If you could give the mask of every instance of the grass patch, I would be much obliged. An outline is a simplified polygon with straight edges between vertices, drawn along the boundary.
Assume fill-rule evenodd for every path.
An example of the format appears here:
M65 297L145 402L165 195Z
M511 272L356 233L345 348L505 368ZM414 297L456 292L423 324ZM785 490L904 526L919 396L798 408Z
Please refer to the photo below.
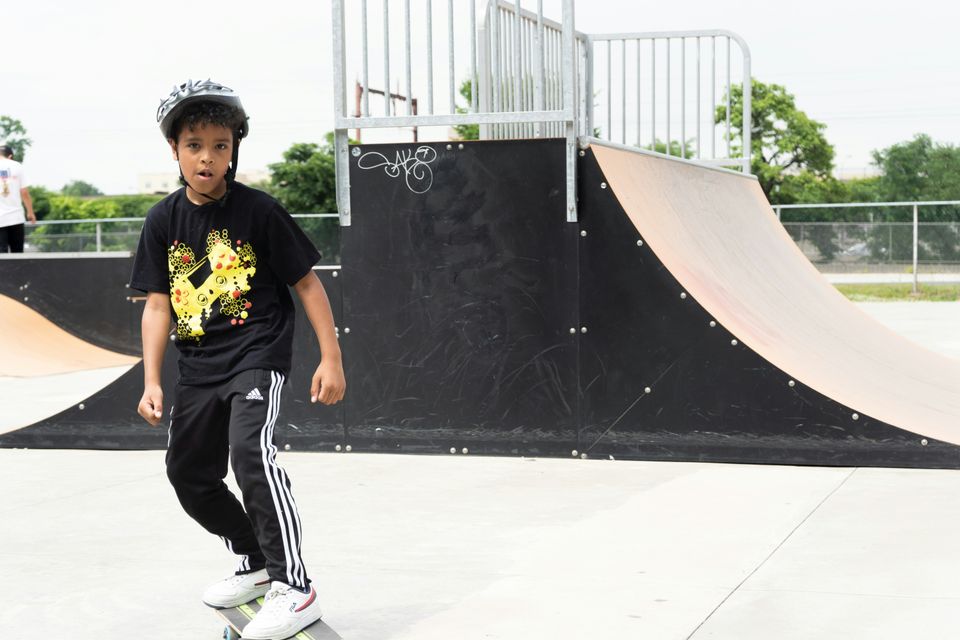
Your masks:
M912 285L908 283L891 283L887 284L837 284L836 288L851 301L858 302L913 301L960 301L960 284L956 283L946 284L920 284L917 295L912 293Z

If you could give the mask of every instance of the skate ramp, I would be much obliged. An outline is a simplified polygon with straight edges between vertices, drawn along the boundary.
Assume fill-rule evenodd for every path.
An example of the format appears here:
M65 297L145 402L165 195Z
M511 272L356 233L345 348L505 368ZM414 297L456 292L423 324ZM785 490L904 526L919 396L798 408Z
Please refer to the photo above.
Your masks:
M131 366L138 362L139 358L118 353L96 346L70 334L34 310L8 296L0 295L0 350L4 355L0 362L0 377L28 377L47 376L96 369Z
M960 445L960 361L925 350L874 321L838 293L805 258L777 220L758 183L751 177L592 141L590 148L607 184L642 239L684 291L738 341L789 376L794 384L801 384L846 407L850 425L869 417L908 432ZM583 189L594 189L599 185L583 185Z

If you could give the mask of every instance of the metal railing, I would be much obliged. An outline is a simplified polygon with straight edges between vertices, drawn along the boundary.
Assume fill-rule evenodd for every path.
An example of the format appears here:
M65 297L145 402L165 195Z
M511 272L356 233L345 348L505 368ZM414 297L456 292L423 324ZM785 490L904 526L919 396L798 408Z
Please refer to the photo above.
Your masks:
M570 74L565 63L565 56L563 24L545 18L542 12L542 0L538 0L536 12L524 9L519 1L492 0L488 5L479 33L477 90L479 94L478 107L480 111L500 113L544 111L562 111L565 107L565 91L568 84L573 88L572 103L575 107L576 135L587 135L589 131L582 127L586 120L586 104L583 77L586 68L588 35L574 31L575 49L573 58L576 74ZM480 125L480 139L513 139L566 136L565 122L560 121Z
M383 55L382 69L385 94L381 111L375 114L365 91L359 116L347 116L347 74L349 63L346 52L360 50L359 74L365 86L369 86L371 26L368 19L371 2L350 3L351 11L359 11L359 16L347 15L345 0L332 0L333 24L333 52L335 103L335 146L337 177L337 199L341 225L350 225L348 129L504 124L513 123L558 123L563 125L568 139L567 187L568 203L568 219L575 219L575 142L573 95L574 75L572 54L574 37L574 0L563 0L562 42L564 83L562 106L529 110L513 108L519 97L517 90L511 97L511 108L500 111L479 111L478 40L476 0L467 1L466 16L469 24L470 46L469 54L471 102L467 113L458 113L456 102L457 90L455 32L456 19L455 4L462 11L465 2L448 0L445 6L447 53L445 61L434 58L434 7L431 0L426 0L421 7L425 25L422 32L418 21L415 36L411 0L403 0L402 43L403 79L407 94L407 114L392 114L390 94L392 50L396 42L391 38L390 0L377 3L383 24L378 33ZM434 103L435 65L445 63L448 101L445 110ZM413 92L425 85L427 95L426 113L412 114ZM515 52L523 46L518 32L513 40ZM496 4L489 7L485 14L496 14ZM538 2L538 16L542 24L542 2ZM353 18L353 29L348 28L348 18ZM520 11L520 0L515 0L516 11ZM520 77L514 80L515 90Z
M859 257L867 258L875 263L909 264L912 273L913 291L918 289L920 264L960 264L960 200L943 201L911 201L860 203L829 203L772 205L777 217L782 221L782 211L787 210L866 209L869 219L864 221L808 222L800 221L781 222L808 257L816 263L824 258L833 263L853 262ZM957 207L958 221L920 222L920 212L923 207ZM890 216L884 209L910 209L911 221L883 221L875 219ZM839 255L841 260L833 261Z
M750 173L751 127L742 125L739 149L735 147L732 132L732 99L735 85L741 88L740 123L750 123L752 110L751 59L748 45L738 34L723 30L625 33L590 35L586 94L599 97L601 121L592 100L587 103L587 129L596 137L623 144L630 144L718 166L735 166L746 173ZM718 154L716 116L719 106L722 110L720 150ZM704 144L704 131L709 132L709 144ZM736 57L732 45L736 43Z
M741 122L751 122L750 55L744 40L728 30L611 34L592 36L574 31L574 0L562 0L562 20L556 23L544 17L542 0L536 0L536 11L523 7L523 0L488 0L478 15L476 0L446 0L445 23L446 54L434 55L436 13L433 0L402 1L402 12L395 9L401 1L381 0L332 0L335 103L335 145L337 176L337 198L341 225L350 225L348 129L478 125L483 139L557 137L566 139L567 221L576 222L576 179L577 137L596 136L658 150L662 142L666 153L692 158L707 164L736 167L750 172L750 126L743 126L739 150L733 145L731 104L735 71L743 88ZM460 25L457 41L464 41L463 22L469 23L469 100L466 109L458 109L455 25ZM372 41L379 41L383 89L371 90ZM358 114L347 116L347 71L358 77ZM714 122L718 89L725 98L724 130L718 151ZM435 69L439 64L446 77L446 105L435 104ZM606 112L605 131L594 121L596 112ZM406 105L406 114L396 113L392 106L397 99ZM612 81L614 68L620 75L619 94ZM711 144L703 144L705 126L709 128ZM737 45L738 63L733 65L732 43ZM606 83L597 81L599 68L605 70ZM359 53L359 62L347 57L347 51ZM697 134L688 142L687 125ZM703 72L703 61L709 61L710 74ZM370 94L384 96L371 105ZM606 67L599 63L605 46ZM619 63L613 63L613 52L619 51ZM426 113L420 106L426 91ZM403 72L397 75L391 65L400 66ZM400 42L391 32L402 31Z
M25 253L80 253L113 254L117 252L132 252L136 249L144 220L143 218L100 218L96 219L40 220L36 223L25 225ZM336 213L291 214L311 240L323 253L325 262L332 260L339 261L339 230L337 225L323 225L323 219L335 219L340 216Z

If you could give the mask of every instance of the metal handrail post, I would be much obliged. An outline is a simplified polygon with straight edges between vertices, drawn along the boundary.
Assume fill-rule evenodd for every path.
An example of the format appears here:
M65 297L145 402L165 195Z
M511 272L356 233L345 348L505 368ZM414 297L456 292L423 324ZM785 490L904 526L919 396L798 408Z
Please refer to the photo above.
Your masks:
M585 51L585 103L586 121L585 136L594 136L594 76L593 72L594 66L594 41L589 35L584 43Z
M346 82L345 21L343 0L332 0L332 20L333 34L332 43L333 49L335 118L340 119L346 117ZM336 197L341 226L349 226L351 222L350 199L349 164L348 148L349 144L348 130L337 126L334 131L334 143L336 186ZM385 88L389 94L389 87Z
M918 212L919 206L915 203L913 206L913 279L912 292L917 295L918 292Z
M102 223L97 222L96 227L96 252L99 253L102 251Z
M752 91L751 58L749 47L741 37L737 41L743 55L743 89L741 118L742 122L741 130L743 147L742 151L743 173L751 174L752 142L751 138L752 120Z
M577 81L575 54L576 41L575 32L574 0L563 0L563 26L562 30L563 46L564 81L563 104L565 114L566 144L567 159L566 166L567 207L567 222L577 222L576 185L576 160L577 154L575 100L574 86Z

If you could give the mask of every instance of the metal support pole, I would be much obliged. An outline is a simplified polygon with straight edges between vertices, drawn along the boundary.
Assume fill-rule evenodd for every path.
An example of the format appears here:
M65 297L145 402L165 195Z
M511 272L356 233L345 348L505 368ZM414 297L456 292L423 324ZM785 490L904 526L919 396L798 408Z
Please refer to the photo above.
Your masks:
M666 155L672 155L671 144L671 77L672 73L671 64L671 40L668 36L665 40L666 44L666 56L665 60L666 66L666 76L665 74L666 84L665 88L666 96Z
M641 106L642 91L641 88L641 40L635 40L636 48L636 94L637 98L636 111L637 132L636 145L638 148L642 146L642 129Z
M686 111L686 38L680 37L681 49L681 72L680 76L681 90L680 104L681 152L681 158L687 158L686 147L686 129L685 125Z
M711 62L712 66L711 77L711 109L710 113L711 133L711 158L716 158L716 66L716 36L711 36Z
M362 95L362 116L369 116L369 93L365 90L369 88L368 37L367 6L367 0L362 0L362 84L364 92ZM359 128L356 140L360 140Z
M743 41L739 41L743 58L743 77L742 127L742 149L743 173L751 174L752 142L751 138L752 120L752 93L751 60L750 52L746 45Z
M696 76L697 80L696 89L696 147L697 159L702 159L701 124L701 83L701 38L699 35L696 40L697 46L697 59Z
M385 115L387 116L394 115L391 110L390 83L390 47L389 24L389 7L388 0L383 0L383 21L384 43L384 83ZM344 67L345 65L345 53L344 55Z
M470 0L470 5L469 9L470 13L471 49L471 75L470 79L471 97L469 108L474 113L478 111L479 100L478 95L477 62L477 44L476 11L475 0Z
M430 116L434 114L434 70L433 47L432 4L431 0L426 0L426 18L427 40L426 44L427 58L428 105L427 106L427 112Z
M919 242L918 233L918 206L915 202L913 206L913 277L912 292L916 295L918 292L918 246Z
M576 183L576 165L577 151L574 94L574 86L577 81L575 59L575 29L574 0L563 0L563 11L562 33L563 41L562 50L563 56L564 104L565 118L567 162L566 180L567 194L567 222L577 222Z
M626 145L626 115L627 111L626 88L626 40L621 40L621 143Z
M542 0L538 0L537 13L537 20L533 50L534 110L544 110L545 71L544 62L544 32ZM539 138L543 137L543 123L536 123L534 129L534 137Z
M606 115L606 123L607 129L605 138L613 143L612 120L612 104L613 100L612 87L612 40L606 41L606 100L607 104Z
M521 83L523 72L523 65L521 39L522 24L521 7L520 0L516 0L515 5L512 38L512 56L514 73L513 74L513 93L512 108L515 112L521 110L521 99Z
M730 57L731 47L729 35L726 39L726 133L725 137L726 141L726 156L728 159L732 157L731 146L731 103L732 99L731 92L731 59ZM746 95L742 98L746 101Z
M344 11L343 0L332 0L333 54L334 74L335 118L343 118L346 113L346 101ZM334 136L335 150L336 196L341 226L350 226L350 193L349 172L348 133L346 129L336 128Z
M456 110L455 98L456 94L456 86L454 44L454 9L453 0L448 0L448 54L449 58L448 79L449 103L449 113L454 114Z
M594 120L594 61L595 43L588 35L585 45L586 54L585 67L586 82L585 83L586 103L585 107L586 115L586 136L594 136L595 127Z
M96 227L96 252L99 253L102 251L102 223L97 222Z
M413 115L412 92L412 72L411 49L412 45L411 40L411 27L410 0L404 0L404 42L405 62L407 115ZM384 88L389 91L389 86Z
M651 97L651 136L650 149L656 151L656 37L651 40L651 70L650 75Z

